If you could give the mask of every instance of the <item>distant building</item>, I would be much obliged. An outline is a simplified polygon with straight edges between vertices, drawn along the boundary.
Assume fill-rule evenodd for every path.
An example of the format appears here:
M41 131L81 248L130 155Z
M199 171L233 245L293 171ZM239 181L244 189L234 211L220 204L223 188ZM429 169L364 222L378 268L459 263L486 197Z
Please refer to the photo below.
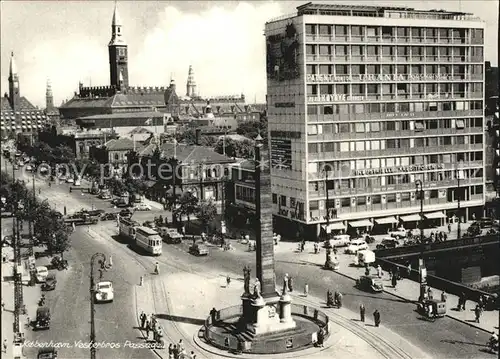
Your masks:
M124 38L123 25L115 5L111 28L111 39L108 45L110 72L110 86L86 87L80 84L72 99L63 104L59 109L62 118L67 120L97 115L151 111L153 107L162 112L170 113L175 119L179 116L194 116L199 117L205 115L207 100L211 103L217 115L245 117L247 113L252 113L252 107L246 104L244 95L228 96L218 96L211 98L203 98L199 95L194 77L193 67L189 65L188 78L186 84L186 96L177 96L175 89L175 83L172 79L169 87L133 87L129 85L128 66L128 45Z
M20 79L14 57L13 52L11 55L9 71L9 93L7 93L1 98L0 127L1 138L9 137L13 137L20 133L31 137L44 127L49 122L46 114L35 106L27 99L21 95L20 88Z
M56 125L60 122L59 121L60 116L58 108L54 106L54 104L52 88L50 80L47 80L46 91L46 104L45 113L51 124Z

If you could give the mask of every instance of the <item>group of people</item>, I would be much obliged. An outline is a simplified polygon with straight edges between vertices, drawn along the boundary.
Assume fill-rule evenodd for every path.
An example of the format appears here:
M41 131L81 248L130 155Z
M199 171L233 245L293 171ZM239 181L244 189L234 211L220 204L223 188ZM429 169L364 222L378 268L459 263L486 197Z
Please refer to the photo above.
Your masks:
M337 291L336 290L333 294L329 289L327 292L327 306L330 307L334 307L341 308L342 306L342 300L343 296L341 292Z
M169 355L169 359L176 359L187 358L187 352L184 346L183 340L181 338L178 343L179 344L169 344L168 351ZM196 359L196 354L192 350L189 355L189 359Z
M146 330L146 341L149 341L149 332L153 333L153 341L158 343L162 342L163 333L163 329L157 320L154 314L148 315L142 311L139 318L141 325L141 329Z

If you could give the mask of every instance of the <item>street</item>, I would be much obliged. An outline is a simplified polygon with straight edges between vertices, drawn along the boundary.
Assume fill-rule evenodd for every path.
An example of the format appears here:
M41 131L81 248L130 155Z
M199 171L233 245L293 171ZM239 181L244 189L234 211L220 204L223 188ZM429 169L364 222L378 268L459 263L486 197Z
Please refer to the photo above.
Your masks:
M255 274L255 252L247 252L244 246L236 244L237 249L233 251L223 251L217 247L211 247L209 256L198 258L187 253L190 240L178 245L163 244L163 255L157 258L141 256L112 236L117 233L116 222L110 221L94 226L77 228L72 240L72 249L67 256L70 262L70 269L67 280L58 284L56 291L48 295L48 303L53 314L53 325L49 331L35 333L35 339L46 341L53 340L73 342L77 340L88 341L89 325L89 263L91 255L96 252L113 255L113 269L105 274L105 278L114 281L115 299L113 303L96 306L96 331L97 341L122 343L126 340L139 341L139 332L133 328L137 323L133 300L132 287L138 283L140 275L148 275L152 270L157 259L160 263L162 272L188 272L202 274L207 271L220 271L221 275L241 276L242 267L248 263ZM276 274L278 285L286 272L293 278L295 290L302 291L306 282L309 286L309 290L312 295L325 298L327 289L338 290L344 294L344 305L353 311L353 316L357 316L358 306L363 302L369 314L378 308L382 315L382 323L431 355L438 357L469 358L481 358L487 355L479 351L489 338L487 334L446 317L434 322L420 320L413 303L408 303L386 293L370 294L356 289L352 280L333 272L325 272L318 265L302 260L303 254L278 251L276 255ZM74 192L70 194L66 185L48 187L37 184L42 190L41 197L48 197L62 213L62 206L66 205L69 213L91 203L97 208L109 208L109 203L99 200L94 196ZM141 358L152 357L152 352L146 349L98 349L98 357ZM88 349L61 349L62 358L80 358L88 355ZM156 212L140 214L153 218ZM239 302L239 298L234 298L235 305Z

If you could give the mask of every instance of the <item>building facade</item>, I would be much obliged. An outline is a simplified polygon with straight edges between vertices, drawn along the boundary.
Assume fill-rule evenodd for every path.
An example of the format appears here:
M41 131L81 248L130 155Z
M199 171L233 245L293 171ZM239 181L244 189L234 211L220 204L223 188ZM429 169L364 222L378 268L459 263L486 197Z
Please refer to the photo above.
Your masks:
M273 200L277 215L285 222L292 221L308 237L316 237L328 221L327 231L392 226L401 223L413 228L420 219L420 200L415 183L422 180L424 192L424 219L441 221L450 218L481 215L484 202L484 57L484 23L470 14L441 11L420 11L409 8L384 8L365 6L317 5L309 3L298 7L296 15L266 23L268 112ZM462 210L458 214L457 207L459 196ZM458 190L457 173L461 178Z
M11 137L15 138L18 134L22 134L31 138L47 125L49 121L46 114L35 106L27 99L21 95L20 88L20 78L13 53L12 52L10 61L8 82L9 80L9 93L0 98L1 102L0 129L1 138Z

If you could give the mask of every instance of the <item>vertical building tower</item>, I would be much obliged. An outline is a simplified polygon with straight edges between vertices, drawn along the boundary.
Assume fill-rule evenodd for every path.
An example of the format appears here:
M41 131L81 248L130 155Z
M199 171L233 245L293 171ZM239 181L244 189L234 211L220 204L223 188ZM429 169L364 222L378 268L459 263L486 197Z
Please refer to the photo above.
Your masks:
M420 219L420 198L416 191L416 183L423 183L424 219L442 224L446 218L481 216L484 203L484 115L483 111L484 75L484 23L470 14L442 11L421 11L409 8L308 4L298 7L297 15L266 23L268 112L273 200L280 227L303 233L305 238L314 238L324 231L361 230L377 226L383 230L402 223L407 228L415 228ZM298 226L286 225L294 221Z
M111 86L120 87L120 76L123 76L123 87L127 88L129 86L128 69L128 52L127 45L123 36L122 29L122 23L117 8L116 1L112 21L112 38L108 45L110 69L110 82Z
M186 96L191 97L196 97L196 83L194 79L194 73L192 65L189 66L188 77L186 87Z
M46 86L46 109L49 110L53 109L54 107L53 98L53 94L50 81L48 78Z
M21 97L20 94L19 79L18 72L14 57L14 53L12 51L11 56L8 82L9 80L9 101L13 111L19 111L20 107L20 101Z

